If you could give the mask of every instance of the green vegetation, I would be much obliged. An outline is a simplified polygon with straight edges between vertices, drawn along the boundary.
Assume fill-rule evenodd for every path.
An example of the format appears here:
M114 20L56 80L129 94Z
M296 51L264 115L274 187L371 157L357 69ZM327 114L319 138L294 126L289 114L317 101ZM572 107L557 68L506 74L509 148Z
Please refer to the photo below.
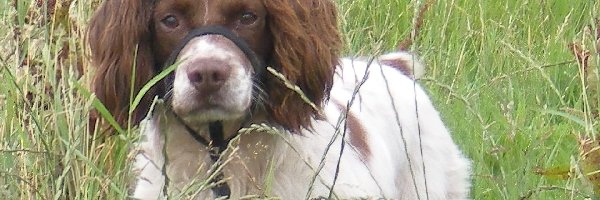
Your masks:
M474 1L441 0L433 2L424 16L424 22L410 49L417 52L428 66L428 73L420 82L427 88L457 142L473 162L473 199L583 199L594 196L593 183L585 179L585 174L598 172L582 169L579 140L594 139L600 127L593 114L599 111L599 88L591 88L570 47L574 43L591 52L587 68L596 68L600 65L593 34L585 34L586 27L593 31L600 27L593 19L600 18L600 2L563 0L549 1L512 0L508 1ZM0 2L0 111L0 199L99 199L126 199L129 179L129 147L137 137L134 131L109 137L94 137L88 133L88 112L94 104L87 90L93 68L89 63L84 37L87 22L100 0L62 0L50 1L11 0ZM426 3L406 0L339 0L341 29L346 37L346 55L373 55L394 49L398 42L410 37L417 6Z

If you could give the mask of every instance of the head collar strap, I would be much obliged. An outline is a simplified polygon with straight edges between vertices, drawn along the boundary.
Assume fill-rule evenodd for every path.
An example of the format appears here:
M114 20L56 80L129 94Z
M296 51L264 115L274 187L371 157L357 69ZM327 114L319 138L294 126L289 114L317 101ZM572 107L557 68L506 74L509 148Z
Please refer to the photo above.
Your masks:
M217 121L209 123L209 132L210 140L207 140L201 136L193 129L182 119L175 113L173 112L175 117L185 128L188 133L199 143L209 147L209 155L211 159L215 164L216 167L222 164L220 157L227 147L231 140L237 136L236 134L230 138L226 139L224 137L223 125L221 121ZM214 185L211 189L216 198L227 197L228 199L231 195L231 191L229 186L226 182L222 181L224 179L224 175L222 171L215 175L211 181Z
M178 45L172 52L166 61L164 67L167 67L175 63L181 51L187 44L191 40L197 37L208 35L220 35L230 40L244 53L251 63L253 67L254 71L256 77L259 77L265 70L266 66L262 60L258 56L250 47L245 40L241 38L231 31L223 26L214 25L212 26L207 26L195 29L189 32L188 34Z

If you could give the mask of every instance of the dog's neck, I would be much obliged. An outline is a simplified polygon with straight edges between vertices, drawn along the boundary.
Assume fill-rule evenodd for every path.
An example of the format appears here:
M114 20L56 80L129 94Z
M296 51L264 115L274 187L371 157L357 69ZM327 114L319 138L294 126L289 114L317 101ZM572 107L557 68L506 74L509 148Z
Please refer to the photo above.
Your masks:
M166 120L175 118L178 121L168 121L165 126L176 126L180 125L184 127L189 135L190 134L197 142L202 144L205 146L226 146L229 141L239 135L239 130L247 123L247 119L237 119L220 121L208 122L191 122L185 121L177 116L173 113L171 113ZM217 141L219 140L226 140L224 141ZM224 144L219 144L222 142Z
M214 169L214 160L210 158L209 146L198 141L190 134L197 134L206 139L210 144L209 123L197 123L191 126L195 133L190 133L186 125L177 120L173 113L159 109L155 110L152 120L155 129L144 134L152 134L163 141L163 159L154 160L164 160L167 167L166 172L169 182L169 192L173 186L179 190L185 188L190 182L206 180L211 175L210 171ZM272 134L255 132L244 133L238 135L238 131L243 123L247 123L244 118L230 121L223 121L223 133L226 139L231 139L230 147L222 153L222 159L225 164L223 168L225 179L232 191L262 191L263 180L269 171L269 163L265 163L266 160L272 160L282 143L280 137ZM206 190L205 194L201 194L198 196L212 195L211 190Z

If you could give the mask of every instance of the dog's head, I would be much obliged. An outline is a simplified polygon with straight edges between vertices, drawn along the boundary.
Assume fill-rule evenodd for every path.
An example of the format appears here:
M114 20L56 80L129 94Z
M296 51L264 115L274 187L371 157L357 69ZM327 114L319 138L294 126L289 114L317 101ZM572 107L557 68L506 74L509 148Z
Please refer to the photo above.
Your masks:
M147 112L154 96L165 97L171 105L174 112L189 122L200 123L216 120L228 120L243 117L255 104L272 121L292 131L310 127L310 120L318 115L319 111L312 108L277 78L265 70L266 66L273 67L301 89L311 101L320 106L327 97L332 85L334 71L337 64L341 41L337 28L336 9L332 0L153 0L110 0L103 3L91 21L88 38L92 53L91 57L96 70L92 90L121 124L126 124L131 99L149 80L165 68L172 61L180 64L171 76L152 88L144 97L140 105L132 115L134 122L140 121ZM218 27L217 33L193 35L193 32L208 27Z

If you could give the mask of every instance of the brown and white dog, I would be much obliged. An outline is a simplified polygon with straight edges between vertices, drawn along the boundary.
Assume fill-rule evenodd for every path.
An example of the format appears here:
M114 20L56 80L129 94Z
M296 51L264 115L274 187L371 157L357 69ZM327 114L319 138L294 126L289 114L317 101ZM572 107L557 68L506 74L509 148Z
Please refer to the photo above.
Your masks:
M131 91L138 93L143 85L167 66L177 62L175 72L150 89L132 117L137 123L149 112L154 96L164 99L141 124L143 137L135 162L137 176L132 197L142 199L160 199L170 194L203 199L226 197L237 199L253 195L286 199L326 198L345 199L467 199L469 191L469 162L458 149L424 90L415 82L412 76L419 76L423 67L413 55L405 52L394 52L371 60L367 58L338 58L342 41L337 28L337 13L333 0L106 0L91 21L89 36L93 63L97 67L93 88L97 96L122 124L127 121ZM282 131L281 135L258 129L240 134L237 130L250 124L265 124ZM267 66L282 74L284 79L266 70Z

